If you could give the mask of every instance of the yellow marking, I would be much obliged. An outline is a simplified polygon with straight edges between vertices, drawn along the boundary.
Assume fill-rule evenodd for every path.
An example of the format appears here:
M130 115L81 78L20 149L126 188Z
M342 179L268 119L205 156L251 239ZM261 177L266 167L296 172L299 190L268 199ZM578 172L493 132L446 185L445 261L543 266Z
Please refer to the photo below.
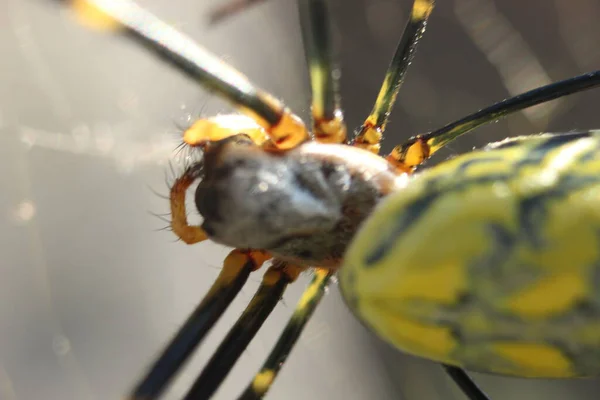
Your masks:
M493 174L508 174L512 172L513 168L512 162L515 154L514 152L506 153L498 151L494 152L480 152L469 154L469 157L459 157L449 160L434 168L427 170L422 173L426 180L445 174L448 178L443 184L449 187L455 182L459 183L466 179L474 179L478 177L484 177ZM479 160L486 160L482 162L474 162L468 166L461 177L456 175L457 170L462 164L468 160L472 161ZM503 184L510 184L510 181L496 182ZM465 191L471 190L467 187Z
M297 310L306 308L309 303L314 299L318 292L318 288L329 273L329 271L324 269L316 269L314 273L319 277L313 283L307 287L298 303Z
M382 139L383 134L381 128L373 127L368 127L364 133L363 138L367 143L374 144L379 143Z
M379 154L380 149L382 145L380 143L383 137L383 132L381 127L374 126L376 122L376 118L372 113L366 120L361 130L354 143L354 146L364 149L371 152L375 154Z
M434 6L434 1L430 0L416 0L413 6L411 17L413 21L423 20L429 17L429 16L433 10Z
M389 107L395 103L398 93L398 89L397 85L402 82L393 82L394 73L388 69L372 110L363 124L363 129L357 137L356 146L364 148L374 153L379 153L380 147L379 143L386 128L387 118L386 113L389 113ZM415 0L411 13L412 22L421 21L429 17L434 7L434 1L430 0ZM378 119L381 117L386 117L382 124L378 127Z
M465 290L467 285L465 270L462 265L458 265L450 263L446 263L431 268L415 269L405 270L398 280L394 282L393 288L391 292L383 291L382 295L388 294L392 296L394 301L411 300L419 300L432 301L437 303L450 305L455 304Z
M323 90L326 79L327 71L322 68L319 63L309 64L312 89L313 96L312 113L315 119L319 120L323 118L324 108L324 94Z
M386 111L383 106L387 103L385 101L388 96L392 82L392 78L393 74L388 71L384 77L384 81L382 85L374 106L373 110L366 120L366 124L370 124L372 126L376 126L377 121L378 117ZM394 103L398 93L392 93L390 96L391 98L389 102L390 104ZM380 127L381 131L385 131L386 123L382 123Z
M253 390L257 393L265 393L268 389L272 383L275 377L275 372L272 370L265 370L258 373L255 377L252 383Z
M551 275L540 279L529 287L516 294L507 300L505 308L509 312L529 317L544 317L568 312L577 302L585 298L587 293L587 286L584 275L574 272L565 272Z
M411 146L407 151L405 155L404 163L410 166L416 166L421 164L428 156L429 152L424 141L419 140Z
M320 119L313 114L313 118L315 122L314 132L316 137L316 140L321 143L332 143L337 144L342 143L346 140L347 130L341 110L335 110L333 118L328 120Z
M439 361L446 362L451 352L457 344L449 328L422 324L410 320L381 307L376 301L362 300L359 301L359 311L368 325L376 327L376 332L392 344L402 350L415 355Z
M503 358L513 363L518 367L519 375L524 374L531 376L558 377L568 377L573 376L572 366L568 359L557 349L543 344L521 343L496 343L492 345L493 351Z
M116 20L89 1L85 0L71 0L71 6L80 23L89 28L93 29L113 31L122 28L122 25Z
M400 349L419 356L460 366L468 353L469 366L484 372L531 377L570 377L579 374L575 367L578 363L545 343L554 339L592 348L600 346L600 324L586 321L574 326L550 318L558 314L570 316L580 300L597 300L591 288L591 275L600 256L599 240L595 227L600 226L599 188L570 189L566 196L556 196L545 204L545 215L539 229L544 246L536 247L526 240L518 241L496 277L469 274L468 268L496 251L489 229L491 223L501 227L510 235L519 232L518 206L523 197L558 183L557 176L567 173L583 177L600 174L600 162L577 163L576 158L597 144L587 141L553 150L539 164L521 167L516 175L515 164L547 138L535 138L505 149L471 153L446 162L413 178L406 188L389 196L365 222L350 245L338 274L343 296L355 307L352 311L381 337ZM472 336L497 338L514 337L514 343L495 343L465 342L452 348L454 342L446 327L432 326L440 314ZM399 223L408 211L407 207L425 196L431 190L440 190L440 195L419 218L399 232ZM463 294L473 294L468 312L444 313L444 305L450 304ZM506 173L510 177L501 181L470 185L468 180ZM516 319L498 319L486 312L491 307ZM469 165L462 175L455 174L459 165L471 160L476 162ZM420 144L409 157L418 160ZM459 184L464 189L454 191Z
M491 243L485 225L479 221L498 222L506 221L514 208L502 198L496 197L490 198L488 187L471 191L467 194L455 193L444 196L416 221L390 243L383 258L373 265L364 265L366 256L374 251L379 244L390 239L397 228L396 216L400 214L407 203L420 194L420 190L412 191L419 186L415 179L401 196L394 196L380 205L377 213L365 224L357 235L346 257L353 262L340 268L340 279L344 281L351 268L356 275L356 286L354 295L361 299L365 297L385 298L391 301L402 302L410 296L454 303L467 287L468 283L467 269L469 260L474 260L490 251Z
M300 118L290 112L286 109L279 123L268 131L271 138L274 141L278 148L285 150L295 148L300 144L311 139L304 124Z
M552 200L549 204L547 215L544 222L543 237L552 246L547 246L531 255L533 262L542 266L550 272L559 272L567 268L573 272L582 273L596 262L600 256L600 250L598 246L598 237L595 228L600 225L600 208L598 208L598 198L586 198L585 194L589 189L574 193L564 199Z
M283 150L291 149L296 147L300 144L311 139L306 127L302 120L288 109L284 107L282 103L272 96L263 92L259 92L258 97L264 102L269 105L272 110L277 110L281 116L280 120L274 125L273 125L250 109L246 108L241 108L242 112L256 121L260 126L264 128L276 148Z
M549 187L555 187L558 179L570 170L578 163L578 157L594 147L596 141L590 138L572 142L556 148L546 154L540 165L534 165L529 168L529 173L522 174L519 180L520 192L530 195L548 190Z
M220 115L212 118L196 120L184 133L183 138L185 143L191 146L201 146L207 142L215 142L242 133L248 135L254 143L260 146L269 140L265 130L252 119L244 115L234 114L230 115Z

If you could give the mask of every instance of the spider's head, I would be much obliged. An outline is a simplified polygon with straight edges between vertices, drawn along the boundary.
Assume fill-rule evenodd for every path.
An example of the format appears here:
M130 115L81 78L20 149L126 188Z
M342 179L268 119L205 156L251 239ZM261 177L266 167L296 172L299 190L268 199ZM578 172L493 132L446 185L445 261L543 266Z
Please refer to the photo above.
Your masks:
M211 144L205 148L204 175L196 191L195 201L198 211L204 219L202 227L215 242L239 248L272 249L289 240L333 230L342 217L343 186L348 185L349 177L345 171L328 168L322 163L300 157L291 156L293 152L275 153L268 152L255 145L248 136L240 134Z

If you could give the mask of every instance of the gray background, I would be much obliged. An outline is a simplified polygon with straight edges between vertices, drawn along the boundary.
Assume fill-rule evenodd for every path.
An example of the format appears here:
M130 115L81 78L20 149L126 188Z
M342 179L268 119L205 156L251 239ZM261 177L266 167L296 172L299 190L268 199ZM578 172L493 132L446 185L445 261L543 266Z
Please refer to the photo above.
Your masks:
M154 231L165 224L147 212L166 213L168 205L149 188L166 194L164 175L180 133L175 124L229 109L222 103L126 41L88 31L73 22L71 15L45 0L0 0L0 318L0 400L119 399L200 299L213 280L228 249L208 243L190 246L174 242L171 233ZM417 132L430 130L490 103L542 84L599 68L600 64L599 36L600 3L596 0L440 0L392 117L385 149ZM271 399L463 399L437 365L394 352L363 329L346 310L333 287L310 324L270 393ZM141 3L238 67L260 86L285 99L288 105L305 118L310 101L294 0L269 1L218 27L208 27L205 13L221 2L145 0ZM369 111L410 7L409 0L332 0L341 50L343 99L349 126L357 126ZM491 125L450 146L437 160L507 136L550 130L600 128L597 110L599 91L574 96ZM232 399L247 383L275 341L307 280L292 287L217 395L219 399ZM592 399L596 381L548 382L475 376L494 399ZM167 397L178 398L250 298L261 276L256 274Z

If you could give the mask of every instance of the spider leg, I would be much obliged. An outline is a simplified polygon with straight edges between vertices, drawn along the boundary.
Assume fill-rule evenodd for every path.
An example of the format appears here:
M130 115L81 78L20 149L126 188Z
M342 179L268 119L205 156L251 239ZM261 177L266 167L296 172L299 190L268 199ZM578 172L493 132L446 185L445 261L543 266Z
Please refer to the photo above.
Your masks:
M163 392L174 376L209 331L215 324L245 284L251 272L257 269L270 258L269 254L259 251L251 251L235 249L226 257L221 272L203 299L174 337L136 386L130 395L130 399L155 399Z
M330 18L327 5L325 0L298 0L297 2L306 59L309 71L312 93L312 103L313 133L316 140L325 143L344 143L346 139L346 126L344 121L339 92L339 69L334 64Z
M395 165L402 171L412 171L440 149L457 138L485 124L496 121L501 118L526 108L541 104L558 98L600 86L600 70L543 86L504 100L474 113L434 131L413 137L404 143L395 147L387 157L388 161Z
M231 115L218 115L210 118L200 119L196 121L188 128L184 131L183 138L184 143L193 147L202 147L206 144L212 142L216 142L242 133L249 137L257 146L270 146L269 138L265 130L252 119L243 115L229 114Z
M284 329L272 351L263 365L260 371L254 378L252 382L239 397L238 400L249 400L262 399L270 388L291 351L317 306L323 297L330 282L335 272L331 270L323 269L315 269L315 274L313 280L305 290L292 316Z
M289 264L276 259L272 266L266 271L259 288L250 303L206 365L188 393L183 399L188 400L198 400L209 399L219 387L234 365L281 298L288 285L296 280L299 275L305 268Z
M444 368L446 372L453 380L456 384L463 392L469 400L490 400L488 396L477 386L464 370L456 367L444 365Z
M340 74L338 68L334 67L330 20L327 5L324 0L298 0L298 8L306 58L309 69L312 93L312 104L313 132L317 141L325 143L344 143L346 139L347 129L344 121L338 86ZM233 0L216 9L210 14L211 23L217 23L265 0Z
M248 9L265 1L266 0L230 0L219 6L214 9L209 14L209 19L211 24L216 24L220 23L229 18L239 13Z
M184 173L175 180L170 190L171 226L173 232L183 241L187 244L196 244L209 238L206 232L199 226L189 224L187 219L186 202L186 191L202 173L202 163L196 163L188 167Z
M428 19L434 7L434 0L415 0L407 24L399 42L394 56L386 72L384 80L372 111L363 124L358 130L353 141L353 145L369 150L377 154L380 150L380 146L389 116L394 105L399 91L415 53L416 49L425 30Z
M89 25L120 32L125 36L139 44L164 62L229 102L245 114L253 118L266 132L275 147L281 149L290 149L305 141L310 139L307 129L302 121L278 100L271 95L257 88L242 74L212 54L188 37L170 26L132 1L128 0L60 0L69 3L78 16Z

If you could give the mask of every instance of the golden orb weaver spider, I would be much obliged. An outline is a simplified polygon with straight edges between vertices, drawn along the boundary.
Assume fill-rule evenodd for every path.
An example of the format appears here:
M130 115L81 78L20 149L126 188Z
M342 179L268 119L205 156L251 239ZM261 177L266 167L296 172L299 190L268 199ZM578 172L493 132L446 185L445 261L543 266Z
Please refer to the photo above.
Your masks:
M397 147L384 159L376 156L390 111L433 5L429 0L415 0L411 16L372 113L348 147L336 84L337 74L332 66L325 5L323 1L299 1L300 12L313 92L313 132L316 143L309 141L309 133L298 119L278 101L254 88L245 78L218 61L181 35L128 1L74 1L75 10L88 18L99 17L96 22L114 28L120 28L226 99L251 116L253 120L229 116L198 121L183 136L187 144L205 153L202 163L192 165L178 178L171 191L173 229L185 242L194 243L209 239L237 247L225 261L222 273L207 296L151 370L133 392L131 398L157 398L243 285L250 273L274 255L275 261L264 277L262 286L246 311L206 367L186 398L209 398L267 317L285 289L306 268L316 266L315 279L304 295L291 321L264 367L244 393L241 398L260 398L267 392L332 276L341 265L342 290L351 306L364 321L381 335L394 342L386 330L387 318L399 320L398 310L388 310L382 317L372 309L365 312L359 305L370 287L355 283L357 274L368 272L368 264L376 263L392 254L398 234L395 230L374 231L374 224L385 222L405 199L405 192L420 198L422 187L436 178L436 170L424 178L409 179L416 167L453 139L481 125L527 107L596 86L600 83L600 72L594 72L534 90L497 104L435 131L415 137ZM518 140L491 147L487 154L502 154L531 164L532 158L519 153L536 143L558 150L571 150L583 158L596 142L594 133ZM199 178L202 182L197 191L197 207L204 220L202 228L187 225L184 198L186 189ZM462 371L453 366L447 369L473 400L485 398ZM447 185L428 189L445 194L458 183L449 178ZM376 255L363 262L364 250L381 245ZM387 195L391 198L370 217L379 200ZM350 248L350 257L343 256L357 229L359 234ZM374 270L394 273L388 262ZM489 168L500 168L494 164L477 171L489 178ZM459 270L451 268L449 278L457 277ZM441 356L432 351L427 356L438 360ZM425 315L432 310L414 307ZM456 359L447 356L443 361L456 363ZM357 228L368 218L365 230ZM476 358L467 366L478 367ZM408 347L401 340L397 340L399 347ZM510 177L503 176L496 179L508 181ZM414 354L423 349L409 348ZM247 222L242 216L254 217Z

